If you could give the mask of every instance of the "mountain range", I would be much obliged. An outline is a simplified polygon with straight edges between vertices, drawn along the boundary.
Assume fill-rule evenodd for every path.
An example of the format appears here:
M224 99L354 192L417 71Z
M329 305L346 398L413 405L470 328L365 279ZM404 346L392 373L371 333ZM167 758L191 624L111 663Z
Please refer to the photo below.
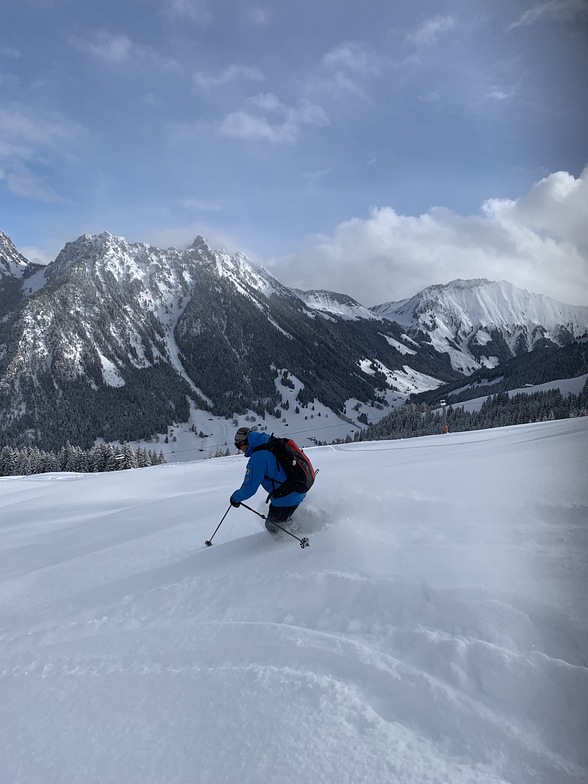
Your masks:
M108 234L84 235L67 245L47 267L31 263L19 253L8 236L0 232L0 428L3 442L17 447L32 443L47 449L61 447L67 440L87 448L97 441L146 441L182 424L197 432L203 421L227 424L226 433L238 422L264 421L268 427L283 422L287 411L289 424L316 416L328 416L333 438L341 434L335 426L361 428L381 412L405 402L410 395L462 380L483 368L493 369L516 357L548 347L563 347L588 334L588 307L571 306L517 288L506 282L463 280L428 287L410 299L367 308L344 294L288 288L244 255L212 249L201 236L187 249L161 249Z

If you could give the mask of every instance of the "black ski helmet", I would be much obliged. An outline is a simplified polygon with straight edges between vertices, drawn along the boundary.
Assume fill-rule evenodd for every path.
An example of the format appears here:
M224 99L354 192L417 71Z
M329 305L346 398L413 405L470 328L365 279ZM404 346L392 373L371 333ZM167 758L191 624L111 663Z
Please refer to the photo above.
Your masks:
M237 449L239 449L243 444L247 444L248 440L248 436L252 429L248 427L241 427L236 431L234 442Z

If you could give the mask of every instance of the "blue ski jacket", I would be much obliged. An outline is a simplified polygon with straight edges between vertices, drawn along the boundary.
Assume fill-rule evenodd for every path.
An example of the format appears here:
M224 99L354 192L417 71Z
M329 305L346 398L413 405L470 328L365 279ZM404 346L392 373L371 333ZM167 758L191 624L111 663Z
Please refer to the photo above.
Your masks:
M271 437L266 433L252 430L248 437L248 446L245 456L249 458L243 483L241 487L232 494L231 499L238 502L245 501L256 493L260 485L269 493L277 489L287 478L286 473L273 454L267 450L252 451L257 447L268 442ZM293 492L283 497L271 499L271 504L276 507L298 506L304 499L307 493Z

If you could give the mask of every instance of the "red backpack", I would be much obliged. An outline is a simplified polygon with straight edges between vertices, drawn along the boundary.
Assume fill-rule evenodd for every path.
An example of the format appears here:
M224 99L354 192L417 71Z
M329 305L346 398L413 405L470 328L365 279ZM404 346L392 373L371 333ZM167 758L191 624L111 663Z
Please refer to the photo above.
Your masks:
M252 451L266 450L271 452L285 472L287 477L285 481L269 495L274 498L281 498L292 492L306 493L310 490L314 482L316 473L310 460L292 439L274 437L272 433L268 442L257 447Z

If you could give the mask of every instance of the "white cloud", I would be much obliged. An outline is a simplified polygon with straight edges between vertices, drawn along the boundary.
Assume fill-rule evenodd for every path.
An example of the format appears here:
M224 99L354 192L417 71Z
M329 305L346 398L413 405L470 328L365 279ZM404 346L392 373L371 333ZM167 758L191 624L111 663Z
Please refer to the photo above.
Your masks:
M418 46L430 46L436 43L440 35L454 28L456 23L453 17L449 16L437 16L426 21L416 32L409 35L408 39Z
M255 254L249 251L232 235L208 223L197 221L185 225L171 228L152 230L146 237L142 234L135 241L146 242L160 248L174 247L179 249L189 247L197 236L203 236L212 249L224 248L231 253L245 252L247 256L253 260L257 260Z
M494 79L496 80L490 87L486 94L486 98L498 102L507 101L515 97L519 92L526 77L524 72L519 72L519 65L515 62L504 61L497 64ZM517 74L512 72L517 70Z
M424 95L419 95L418 98L421 101L425 102L436 103L441 100L441 94L438 90L434 90Z
M0 56L16 59L18 59L21 57L21 53L19 49L4 46L0 46Z
M56 115L42 115L18 109L0 109L0 163L3 168L3 180L12 193L29 198L45 201L61 201L60 197L34 172L34 164L49 151L66 157L80 129Z
M72 125L56 117L34 115L17 109L0 109L0 143L10 141L20 146L22 150L28 149L32 146L54 146L66 141L71 138L73 131Z
M328 100L334 98L345 97L350 94L362 99L367 100L368 96L358 80L347 74L342 71L337 71L329 74L324 78L316 78L308 82L306 89L307 95L319 97L323 100Z
M282 103L278 97L273 93L259 93L258 95L252 96L248 99L248 103L266 111L280 112L286 114L288 113L288 107Z
M220 132L224 136L246 140L267 141L274 143L292 143L296 141L298 134L298 125L287 120L280 123L271 123L266 117L253 115L244 111L236 111L228 114L221 123Z
M223 209L218 203L195 199L183 199L178 202L179 206L187 212L219 212Z
M247 21L253 25L260 27L269 24L272 18L272 13L266 8L259 6L245 8L243 12Z
M369 76L378 73L379 67L378 59L368 47L358 43L349 42L339 44L327 52L321 60L322 73L308 82L307 89L307 95L320 95L329 98L343 96L350 94L363 99L367 99L367 95L363 86Z
M199 72L195 74L193 78L196 85L201 88L206 89L213 87L217 87L240 78L257 81L262 81L264 77L263 73L257 68L231 64L226 67L219 73L215 75L210 75Z
M546 19L567 20L579 14L588 13L588 2L585 0L552 0L549 2L542 3L528 10L515 22L509 26L509 30L525 25L529 26L540 20Z
M338 45L325 54L322 61L325 66L333 70L344 70L359 74L366 74L375 71L376 67L373 58L366 48L356 43L343 43Z
M150 68L162 72L170 71L181 72L182 68L176 60L161 54L153 48L137 44L130 39L125 33L110 33L102 31L92 31L85 37L70 37L70 44L84 54L102 63L109 63L115 65L125 64L130 62L139 63L142 68Z
M435 208L419 217L398 215L391 207L373 208L368 219L354 218L337 226L333 235L310 238L306 247L288 259L276 262L275 275L286 284L304 289L324 288L347 293L367 305L404 298L433 283L445 283L453 279L484 277L496 280L507 280L518 286L576 304L588 304L588 167L578 179L565 172L556 172L537 183L519 199L490 199L483 204L481 214L476 216L462 216L444 208Z
M204 0L164 0L163 5L163 10L166 16L172 19L181 21L187 20L203 26L211 24L214 18L207 4Z
M220 126L220 133L225 136L247 140L262 141L268 141L274 144L293 143L297 140L301 128L306 125L325 125L329 122L326 113L319 105L306 101L301 102L298 106L292 107L284 104L272 93L253 96L248 103L254 110L241 110L229 113L223 120Z
M32 262L38 264L46 265L55 259L56 254L45 249L34 246L22 246L17 249L27 259Z
M10 192L16 195L39 201L50 202L59 202L64 201L55 192L52 188L45 183L38 177L26 166L21 163L15 163L10 171L3 171L3 179L4 179Z
M307 183L310 187L314 186L317 182L330 174L330 170L316 170L318 171L307 172L303 172L302 175L303 178Z
M522 226L534 232L542 239L550 239L562 246L567 244L576 250L588 261L588 167L578 179L566 172L556 172L536 183L529 192L516 200L490 199L484 204L483 209L488 218L510 226Z
M110 62L123 62L130 56L132 48L132 41L124 34L113 34L101 31L95 32L90 40L82 39L73 39L74 44L84 52L97 59Z
M513 91L505 90L499 87L492 86L487 94L487 97L500 102L509 99L514 95Z

